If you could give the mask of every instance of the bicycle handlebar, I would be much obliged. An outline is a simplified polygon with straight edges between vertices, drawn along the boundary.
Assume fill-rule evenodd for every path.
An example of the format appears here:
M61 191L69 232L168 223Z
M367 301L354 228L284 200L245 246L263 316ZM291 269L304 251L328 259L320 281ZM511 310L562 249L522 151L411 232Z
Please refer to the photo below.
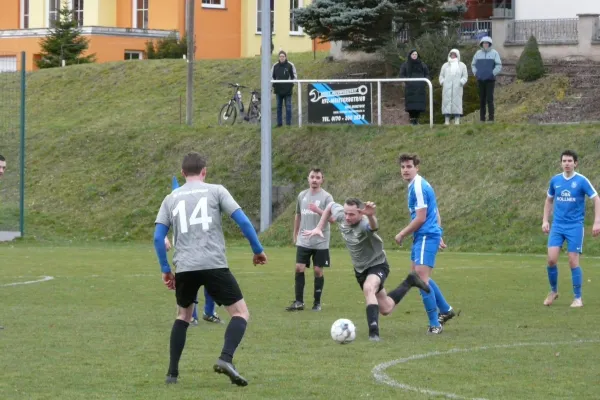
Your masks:
M246 86L240 85L236 83L237 84L228 83L229 88L230 87L243 88L247 88Z

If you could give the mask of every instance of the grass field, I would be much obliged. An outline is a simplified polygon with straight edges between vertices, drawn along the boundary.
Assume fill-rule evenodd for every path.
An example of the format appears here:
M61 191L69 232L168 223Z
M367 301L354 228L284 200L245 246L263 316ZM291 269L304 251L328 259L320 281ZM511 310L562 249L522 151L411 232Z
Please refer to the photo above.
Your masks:
M434 276L451 304L463 314L448 323L442 336L425 336L427 322L418 291L411 292L391 317L380 317L382 343L367 341L364 300L353 277L348 255L342 250L332 250L332 270L327 269L322 312L286 313L283 309L293 298L294 248L267 249L271 261L266 266L252 267L249 247L230 247L228 257L250 307L251 324L234 360L240 372L251 382L245 389L232 386L227 379L212 372L212 364L220 352L225 326L205 323L189 329L179 385L166 387L163 383L168 361L168 340L175 312L174 294L164 289L151 245L47 246L23 243L0 245L0 325L0 350L3 376L0 380L0 398L5 399L285 399L429 399L438 391L457 398L518 399L595 399L600 375L597 366L600 332L597 322L600 317L600 259L583 257L585 308L570 309L570 275L562 258L559 280L562 297L550 309L541 305L548 290L543 256L441 253ZM353 320L359 329L355 343L337 346L328 335L331 323L341 316ZM391 289L400 282L408 270L408 253L387 247L392 271L386 286ZM50 275L54 280L16 286L11 283L37 280ZM312 296L312 280L308 274L305 301L309 303ZM387 370L379 364L396 360Z

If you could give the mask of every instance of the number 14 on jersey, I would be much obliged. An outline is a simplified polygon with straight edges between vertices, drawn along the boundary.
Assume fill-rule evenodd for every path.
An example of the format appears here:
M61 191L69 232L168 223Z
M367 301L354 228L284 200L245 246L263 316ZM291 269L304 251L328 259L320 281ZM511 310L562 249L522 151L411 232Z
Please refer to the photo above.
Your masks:
M208 216L208 201L207 197L201 197L195 207L190 217L188 225L186 208L186 204L185 200L179 201L173 212L173 217L179 216L180 233L184 234L188 232L188 226L190 226L201 224L203 231L208 231L209 227L212 222L212 217Z

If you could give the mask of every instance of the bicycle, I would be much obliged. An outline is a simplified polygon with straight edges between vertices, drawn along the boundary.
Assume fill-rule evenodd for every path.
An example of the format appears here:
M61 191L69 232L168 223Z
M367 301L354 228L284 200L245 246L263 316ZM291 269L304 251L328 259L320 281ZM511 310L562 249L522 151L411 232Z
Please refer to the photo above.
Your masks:
M240 89L244 89L248 87L242 85L229 83L228 86L233 88L233 93L231 99L226 103L222 107L219 114L219 125L231 124L231 125L235 124L238 113L244 116L244 120L250 123L259 123L261 119L260 102L260 92L255 89L251 91L250 103L247 112L244 114L244 106Z

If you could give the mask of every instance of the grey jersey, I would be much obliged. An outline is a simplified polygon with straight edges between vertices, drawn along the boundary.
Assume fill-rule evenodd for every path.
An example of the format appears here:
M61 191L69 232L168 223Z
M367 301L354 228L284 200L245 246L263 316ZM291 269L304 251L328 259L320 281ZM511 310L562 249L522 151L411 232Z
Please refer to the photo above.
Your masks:
M383 246L383 241L377 234L370 229L367 216L363 216L362 221L355 225L349 225L345 222L344 213L344 209L342 205L334 203L331 210L333 216L338 223L339 228L348 250L355 270L360 273L371 267L384 263L386 260L386 255Z
M329 203L333 202L333 198L329 193L322 189L315 194L312 194L310 189L306 189L299 194L296 205L296 214L300 216L300 225L296 245L311 249L328 249L330 241L330 225L328 221L322 230L324 237L315 236L308 238L302 235L302 230L311 230L316 228L321 218L321 216L311 211L308 207L311 202L324 211Z
M155 222L174 228L174 251L173 262L178 272L224 268L228 268L225 252L225 242L223 234L221 214L223 213L229 216L240 207L230 194L227 189L220 185L210 184L198 181L187 183L175 190L164 199Z

